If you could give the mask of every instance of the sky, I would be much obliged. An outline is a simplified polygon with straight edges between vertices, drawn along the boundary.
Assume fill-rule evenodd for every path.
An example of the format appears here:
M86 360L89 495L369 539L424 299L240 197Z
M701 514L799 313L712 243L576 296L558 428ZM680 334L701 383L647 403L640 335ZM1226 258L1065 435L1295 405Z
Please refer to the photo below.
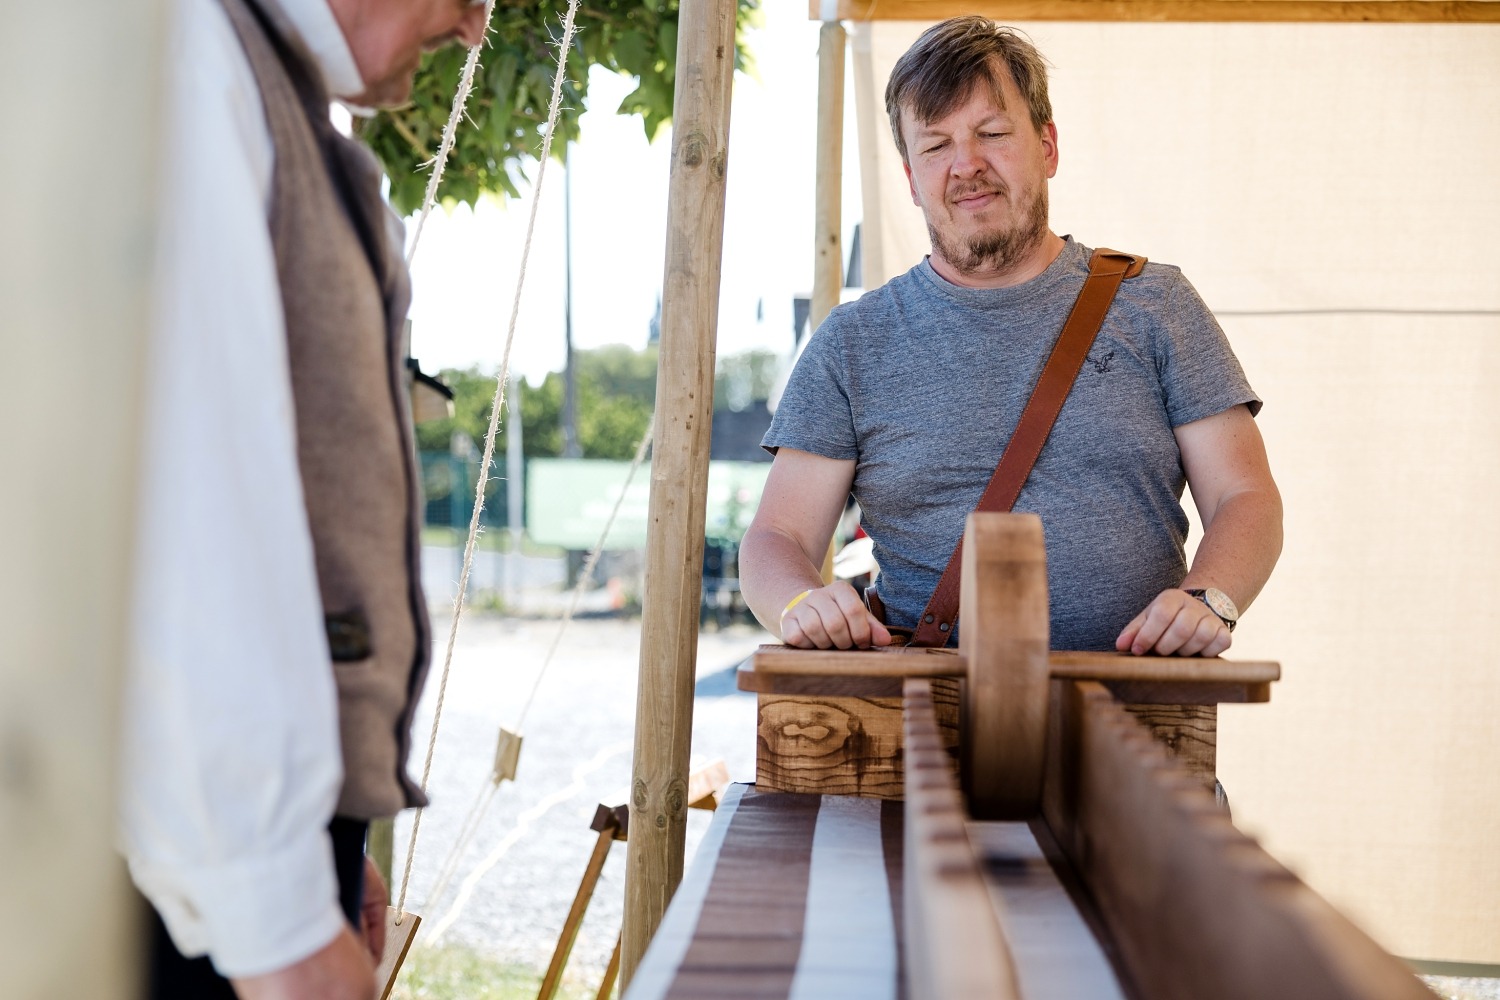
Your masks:
M598 67L591 72L589 102L570 160L571 183L557 160L546 164L523 285L521 262L537 179L537 164L527 168L534 185L521 200L433 210L413 258L412 352L425 371L474 365L493 372L500 366L519 286L521 294L509 367L534 382L563 365L565 308L565 189L571 188L572 326L575 349L622 343L638 349L646 344L662 281L670 162L670 130L648 145L639 117L615 115L614 109L635 84ZM755 73L736 75L733 95L718 339L719 356L760 348L790 355L793 345L792 298L810 293L812 280L818 24L808 19L806 0L762 0L762 27L747 33ZM856 222L858 186L845 191L844 229Z

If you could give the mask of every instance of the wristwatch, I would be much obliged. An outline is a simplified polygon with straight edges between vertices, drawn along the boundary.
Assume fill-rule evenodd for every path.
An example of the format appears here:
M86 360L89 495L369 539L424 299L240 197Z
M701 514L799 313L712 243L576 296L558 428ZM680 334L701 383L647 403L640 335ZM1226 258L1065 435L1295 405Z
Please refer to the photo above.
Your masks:
M1221 590L1211 588L1183 588L1185 593L1203 602L1215 615L1221 619L1230 632L1234 632L1239 614L1238 609L1230 597Z

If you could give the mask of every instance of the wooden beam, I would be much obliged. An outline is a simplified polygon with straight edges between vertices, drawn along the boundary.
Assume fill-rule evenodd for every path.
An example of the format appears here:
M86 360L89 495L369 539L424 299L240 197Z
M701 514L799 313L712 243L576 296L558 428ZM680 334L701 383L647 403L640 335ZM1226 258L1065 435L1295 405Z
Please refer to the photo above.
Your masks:
M855 21L910 20L934 23L959 14L980 13L1000 21L1195 22L1500 23L1500 3L1495 0L991 0L978 4L955 0L836 0L836 18ZM822 0L810 0L810 18L820 20L827 16Z
M7 996L122 998L139 996L137 911L116 846L120 692L126 663L145 365L163 136L170 4L159 0L122 0L112 3L7 5L0 40L0 85L17 99L6 112L11 151L0 160L0 187L10 193L0 254L0 299L5 385L0 394L0 458L9 480L0 500L5 534L0 600L4 639L0 673L0 907L7 917L0 948ZM109 110L80 122L80 112L104 102ZM67 71L58 73L57 44L67 46Z
M1405 964L1388 954L1231 824L1198 779L1170 762L1164 748L1097 682L1053 681L1044 821L1084 885L1119 955L1124 974L1140 995L1172 1000L1207 997L1225 1000L1430 1000L1431 995Z
M684 0L680 7L663 302L640 654L622 953L622 979L627 987L682 877L686 826L687 788L715 362L715 342L721 269L731 90L734 69L736 5L732 0Z
M937 721L928 679L905 681L905 735L908 763L905 784L905 824L903 898L906 951L907 995L916 1000L982 997L992 1000L1018 1000L1020 995L1010 948L991 901L978 858L969 841L963 802Z

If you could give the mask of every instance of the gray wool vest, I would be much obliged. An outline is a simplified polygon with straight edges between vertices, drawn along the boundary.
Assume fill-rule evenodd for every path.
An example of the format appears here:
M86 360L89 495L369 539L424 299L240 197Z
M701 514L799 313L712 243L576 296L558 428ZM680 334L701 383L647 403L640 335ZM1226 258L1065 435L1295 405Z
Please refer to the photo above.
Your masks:
M406 375L404 322L410 298L409 278L402 259L399 223L380 197L381 168L366 148L338 134L328 119L329 98L317 69L272 1L222 0L254 70L274 146L275 160L269 221L286 321L301 476L337 688L345 778L337 814L368 820L426 802L406 771L412 714L428 667L430 635L418 570L418 485Z

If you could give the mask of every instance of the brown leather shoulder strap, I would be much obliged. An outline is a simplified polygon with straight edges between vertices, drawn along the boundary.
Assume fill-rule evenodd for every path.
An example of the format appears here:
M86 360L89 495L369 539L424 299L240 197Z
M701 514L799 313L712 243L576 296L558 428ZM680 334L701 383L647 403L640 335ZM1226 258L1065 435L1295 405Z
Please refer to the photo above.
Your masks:
M1045 443L1122 281L1140 274L1147 258L1107 249L1097 249L1090 260L1090 271L996 468L975 510L1005 512L1011 510ZM952 635L958 613L962 556L961 536L933 594L917 624L912 646L944 646Z

